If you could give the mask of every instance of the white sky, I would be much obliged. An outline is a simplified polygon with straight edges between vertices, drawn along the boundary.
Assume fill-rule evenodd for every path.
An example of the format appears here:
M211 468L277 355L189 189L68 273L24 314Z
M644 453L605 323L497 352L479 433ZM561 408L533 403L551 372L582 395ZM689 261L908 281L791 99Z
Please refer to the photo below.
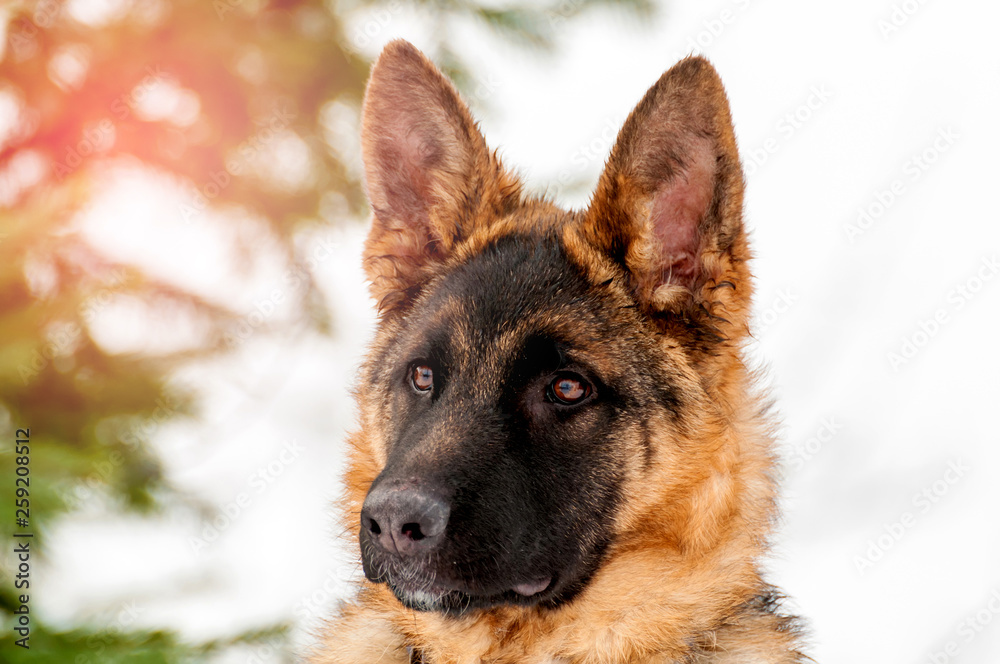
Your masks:
M651 25L597 11L561 33L553 59L516 53L471 30L455 36L482 81L482 98L471 100L489 142L537 188L563 194L559 181L596 178L620 122L656 78L698 39L727 84L748 177L747 217L757 254L759 341L752 353L767 363L783 417L787 465L785 522L776 540L771 577L810 621L817 662L925 662L954 641L952 662L986 662L1000 659L1000 617L989 606L991 593L1000 591L1000 434L995 423L1000 386L996 334L1000 324L1000 272L989 262L1000 258L1000 217L991 202L997 176L1000 52L995 37L1000 5L984 2L727 0L674 3ZM79 519L59 531L52 568L41 577L43 611L65 619L96 603L112 622L128 598L137 598L142 623L175 625L195 639L284 618L314 626L334 601L330 588L341 588L350 572L329 509L338 489L342 437L354 410L347 394L372 321L358 260L364 229L354 226L313 240L339 332L333 342L306 334L286 341L252 335L238 359L185 377L207 394L208 426L167 425L155 431L174 483L237 515L216 541L197 554L189 544L198 524L178 518L150 525ZM102 246L150 258L174 246L154 268L176 277L184 260L195 260L204 276L225 256L227 240L206 225L190 228L158 204L161 191L96 210L87 224ZM370 51L396 36L426 45L427 25L398 11L376 32ZM878 23L890 19L895 7L916 10L887 38ZM239 291L249 306L270 289L274 274ZM901 353L904 337L918 345L912 358L894 368L889 353ZM860 571L857 562L882 537L881 558ZM849 237L863 207L878 217ZM128 220L138 218L159 229L127 232ZM199 246L195 259L180 257L181 247ZM559 200L579 207L585 194ZM292 439L300 452L281 454ZM914 497L927 489L936 502ZM925 171L912 161L924 153ZM969 631L966 619L986 625ZM953 475L948 464L969 468Z

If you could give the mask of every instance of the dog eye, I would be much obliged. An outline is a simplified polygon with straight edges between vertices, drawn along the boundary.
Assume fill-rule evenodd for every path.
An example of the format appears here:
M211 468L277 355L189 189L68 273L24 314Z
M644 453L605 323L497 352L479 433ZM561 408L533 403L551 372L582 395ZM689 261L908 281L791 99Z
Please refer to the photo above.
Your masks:
M426 392L432 389L434 385L434 380L433 371L428 365L417 365L413 367L411 375L411 382L415 390L422 392Z
M579 376L568 374L564 374L556 377L549 385L549 394L551 401L565 405L574 405L580 403L590 395L592 390L591 385Z

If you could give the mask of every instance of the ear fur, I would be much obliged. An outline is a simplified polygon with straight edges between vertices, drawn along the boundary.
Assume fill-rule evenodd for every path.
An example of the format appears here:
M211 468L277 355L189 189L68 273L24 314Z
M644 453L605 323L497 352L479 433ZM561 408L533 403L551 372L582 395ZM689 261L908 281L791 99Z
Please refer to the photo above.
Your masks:
M470 113L451 83L424 55L405 40L389 42L374 65L365 96L362 120L362 147L367 190L375 218L365 248L365 269L381 311L391 310L409 301L430 273L432 266L443 261L458 242L465 238L492 213L509 207L520 198L520 183L504 171L495 155L491 154Z
M742 220L743 178L727 99L722 83L713 67L702 57L687 57L669 70L653 85L629 116L619 134L584 221L583 232L588 241L627 270L637 299L651 315L680 314L687 324L702 322L715 338L731 338L745 334L751 291L750 275L745 263L749 256Z

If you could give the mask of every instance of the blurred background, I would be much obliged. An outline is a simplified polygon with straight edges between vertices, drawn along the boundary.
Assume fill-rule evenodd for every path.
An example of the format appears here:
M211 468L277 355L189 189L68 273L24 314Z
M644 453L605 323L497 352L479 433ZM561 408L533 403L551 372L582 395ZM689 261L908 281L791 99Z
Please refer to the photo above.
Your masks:
M980 663L1000 661L1000 353L1000 221L996 206L1000 53L995 37L1000 5L979 1L875 0L807 4L790 0L471 2L251 0L26 0L0 3L0 544L0 660L83 664L110 662L291 663L360 572L330 509L338 495L345 433L355 425L349 390L374 322L358 259L367 221L358 144L359 103L370 63L389 39L407 37L454 77L492 146L538 191L574 208L585 205L623 118L664 69L690 51L711 57L727 85L748 181L747 218L758 257L757 325L750 356L764 366L783 415L784 515L767 568L810 624L812 655L820 662ZM31 532L30 651L15 647L14 534ZM15 431L30 427L30 520L15 524Z

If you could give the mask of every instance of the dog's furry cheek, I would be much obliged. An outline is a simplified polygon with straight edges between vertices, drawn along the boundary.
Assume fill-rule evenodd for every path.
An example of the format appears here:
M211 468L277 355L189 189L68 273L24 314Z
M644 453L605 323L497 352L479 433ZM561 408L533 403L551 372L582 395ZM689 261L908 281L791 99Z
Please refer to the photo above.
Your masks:
M401 632L390 614L377 613L369 607L363 608L354 604L345 606L337 622L336 638L329 639L325 642L321 651L314 654L309 664L370 664L375 661L384 664L408 664L409 660L407 649Z

